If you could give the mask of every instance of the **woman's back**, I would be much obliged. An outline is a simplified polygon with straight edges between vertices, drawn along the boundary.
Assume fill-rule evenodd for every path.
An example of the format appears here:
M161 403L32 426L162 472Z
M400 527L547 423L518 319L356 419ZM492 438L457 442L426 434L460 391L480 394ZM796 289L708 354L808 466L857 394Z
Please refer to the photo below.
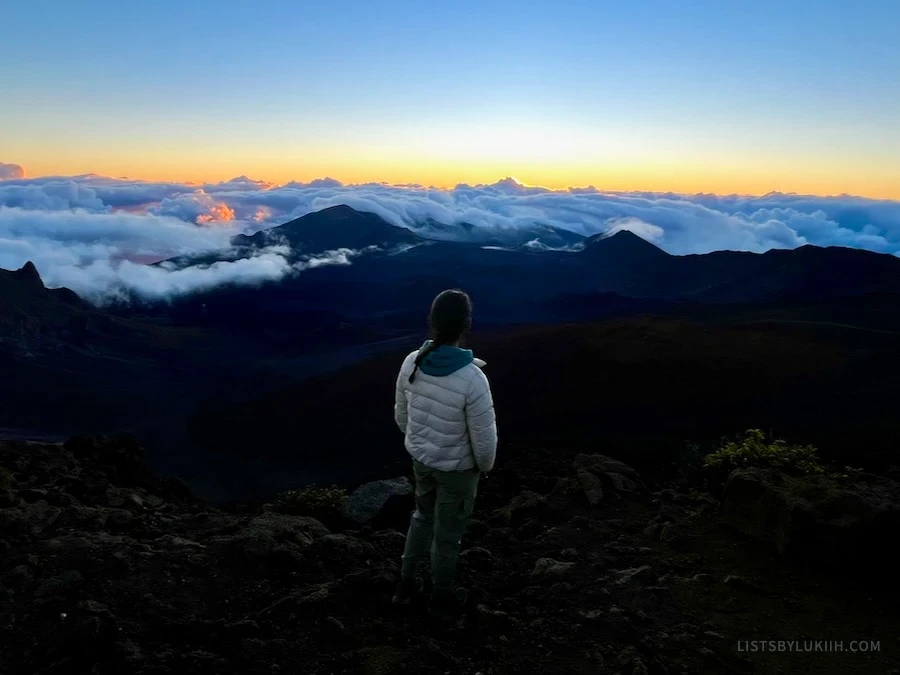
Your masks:
M397 379L397 398L394 415L399 414L398 424L405 432L406 449L417 460L430 467L447 471L465 470L477 466L484 471L492 469L496 445L496 427L493 417L493 403L487 378L480 368L486 363L473 357L471 351L445 345L432 348L422 360L415 378L409 383L409 376L415 371L415 362L421 351L430 347L427 342L421 350L414 351L405 359Z
M433 302L429 318L431 338L404 359L396 382L394 418L405 437L405 447L414 460L416 510L411 519L402 559L401 579L394 597L394 604L406 606L422 593L423 584L418 572L420 566L430 561L433 588L431 612L440 617L452 616L466 604L467 592L454 586L461 537L471 516L481 473L493 469L497 444L497 434L491 389L482 369L485 363L459 345L471 324L471 303L467 294L458 290L447 290L438 295Z

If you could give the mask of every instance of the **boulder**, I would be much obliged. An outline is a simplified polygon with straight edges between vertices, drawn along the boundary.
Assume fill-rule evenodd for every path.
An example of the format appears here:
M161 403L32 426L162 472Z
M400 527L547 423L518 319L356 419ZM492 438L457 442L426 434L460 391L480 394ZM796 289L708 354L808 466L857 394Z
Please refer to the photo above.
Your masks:
M93 475L86 475L82 477L67 475L62 475L55 480L54 487L75 498L83 504L102 504L106 502L105 496L107 491L110 487L107 479L101 476Z
M551 508L559 512L565 511L574 503L579 500L580 496L585 493L585 488L582 482L576 479L568 477L562 477L556 479L553 489L547 496L547 501Z
M93 531L101 529L105 526L107 519L107 513L99 509L77 505L73 505L66 509L63 514L62 520L67 525Z
M383 547L392 554L396 551L400 551L405 547L406 535L395 530L381 530L371 535L371 541L377 545Z
M330 534L329 530L320 522L310 517L283 514L276 512L268 511L253 519L247 524L246 529L251 531L264 532L277 540L290 540L297 543L308 544L317 538Z
M591 506L597 506L602 500L604 495L602 483L598 477L589 471L583 469L579 469L577 475L586 496Z
M329 569L333 570L335 565L351 566L360 562L373 552L373 545L345 534L331 534L322 537L314 543L312 550L318 556L321 561L329 564Z
M794 554L841 568L861 564L871 571L881 563L887 569L889 544L900 530L900 483L880 477L873 481L839 484L824 475L791 477L773 470L749 468L734 471L726 482L723 495L725 521L736 529L755 538L769 542L782 554Z
M598 492L601 499L604 487L617 496L634 493L646 489L635 469L623 462L604 455L592 454L579 454L575 459L572 466L576 471L590 501L592 496L588 492L589 488L596 500Z
M225 559L239 565L247 563L270 565L287 568L296 568L303 564L305 559L301 551L312 545L315 540L330 534L329 530L317 520L303 516L297 516L268 511L250 521L246 526L234 534L213 537L211 541L214 548L224 555Z
M619 473L613 472L609 472L605 474L612 483L614 488L620 492L626 492L628 493L635 492L637 488L637 483L629 477Z
M374 527L386 527L408 521L414 507L413 486L407 477L399 477L393 479L381 480L364 484L350 494L347 503L347 513L350 519L359 524L370 524Z
M161 547L169 549L183 549L187 548L194 549L205 549L206 545L198 542L177 536L167 534L159 537L154 540L155 544Z
M652 568L648 565L644 565L636 568L621 570L616 574L616 584L623 585L633 582L640 582L651 583L655 581L657 577Z
M35 593L35 598L71 597L77 594L82 587L84 580L82 576L78 571L68 570L46 580L38 587Z
M17 508L8 508L0 510L0 532L39 535L54 525L62 512L59 508L51 506L45 501L39 501L35 503L23 503Z
M511 500L506 506L499 510L498 515L501 520L510 525L516 526L536 517L540 518L545 517L548 509L548 503L545 497L535 492L526 490L522 493Z
M647 537L651 539L655 539L659 538L661 527L659 523L653 522L643 529L643 534Z
M482 572L489 571L494 566L494 556L490 551L482 547L473 547L465 550L460 554L460 558L468 569Z
M598 454L578 454L572 464L575 469L584 469L596 473L615 473L623 475L636 481L639 480L639 476L635 469L625 463L610 457Z
M129 529L134 521L134 516L131 511L123 509L110 509L106 519L106 528L115 532L121 532Z
M34 576L30 568L26 565L18 565L11 570L3 577L3 581L8 584L11 588L20 589L30 586L34 580Z
M260 622L267 623L277 623L294 620L298 617L305 615L312 611L324 611L334 600L334 593L338 585L334 583L323 583L293 592L281 598L259 612L257 617Z
M532 574L537 577L554 576L560 576L565 574L571 570L575 565L575 563L558 561L550 558L542 558L536 561Z

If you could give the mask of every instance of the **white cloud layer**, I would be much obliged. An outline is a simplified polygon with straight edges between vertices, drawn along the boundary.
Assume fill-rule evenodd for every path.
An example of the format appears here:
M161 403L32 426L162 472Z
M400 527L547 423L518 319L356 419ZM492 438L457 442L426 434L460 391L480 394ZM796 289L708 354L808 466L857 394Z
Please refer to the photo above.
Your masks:
M223 283L258 283L299 271L274 247L251 259L177 270L143 264L174 256L224 249L234 234L264 229L339 203L380 215L393 224L435 237L454 238L453 228L431 233L429 222L451 225L467 223L498 237L538 223L586 235L627 228L677 255L727 249L761 252L773 248L792 248L805 244L851 246L900 255L900 202L843 195L822 197L775 193L759 197L606 192L590 187L559 191L523 186L508 178L493 185L460 185L451 190L380 184L344 185L331 178L279 186L242 176L222 183L200 185L115 179L92 175L27 179L21 166L0 163L0 267L11 269L33 260L49 286L66 286L97 301L133 292L148 298L163 298ZM341 262L340 253L322 259ZM470 236L459 227L459 239Z

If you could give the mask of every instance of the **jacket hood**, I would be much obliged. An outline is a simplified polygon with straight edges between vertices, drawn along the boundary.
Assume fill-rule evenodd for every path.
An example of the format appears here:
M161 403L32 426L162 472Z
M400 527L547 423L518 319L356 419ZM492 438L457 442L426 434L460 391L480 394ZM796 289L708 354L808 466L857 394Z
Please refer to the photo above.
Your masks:
M421 364L420 369L423 373L434 376L447 376L474 362L480 366L485 364L479 359L475 359L472 350L446 345L441 345L429 352ZM420 349L424 349L430 345L431 341L427 340Z

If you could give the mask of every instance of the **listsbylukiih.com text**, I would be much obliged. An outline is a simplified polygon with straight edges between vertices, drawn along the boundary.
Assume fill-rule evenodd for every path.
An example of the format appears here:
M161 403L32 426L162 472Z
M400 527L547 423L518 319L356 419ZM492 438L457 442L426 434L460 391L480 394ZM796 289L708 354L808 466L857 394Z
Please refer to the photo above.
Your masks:
M880 652L880 641L868 640L747 640L738 642L738 651L743 652L874 652Z

